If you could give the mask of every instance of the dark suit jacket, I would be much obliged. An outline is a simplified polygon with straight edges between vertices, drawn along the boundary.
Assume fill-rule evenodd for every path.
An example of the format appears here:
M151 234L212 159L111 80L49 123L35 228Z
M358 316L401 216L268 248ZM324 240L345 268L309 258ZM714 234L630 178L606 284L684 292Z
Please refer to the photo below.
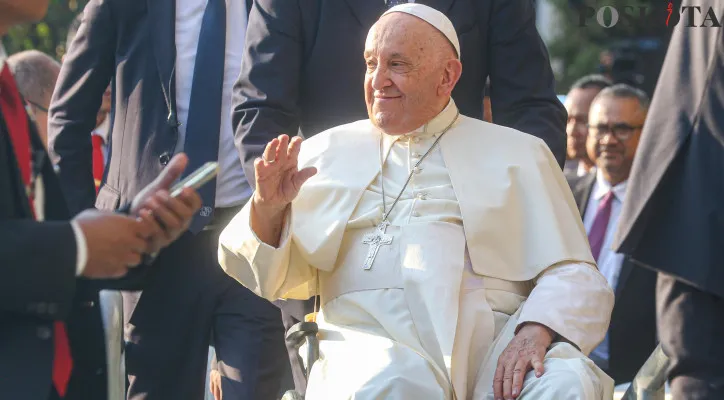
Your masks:
M364 43L369 29L385 9L385 0L256 0L250 14L240 77L235 88L233 119L237 140L247 176L254 176L253 160L261 154L266 143L281 133L296 135L300 128L303 137L309 137L329 128L353 121L368 118L364 97L363 84L365 68L363 57ZM453 97L462 114L482 120L485 81L490 76L492 111L494 123L512 127L546 140L562 167L565 154L565 110L557 98L547 51L536 29L533 2L528 0L420 0L445 13L452 21L460 38L463 69L462 76L453 93Z
M618 384L631 381L638 370L644 363L654 349L657 343L655 298L656 274L651 270L635 266L628 260L624 260L615 291L615 303L609 328L609 367L606 371ZM596 177L595 173L590 173L584 176L568 178L576 202L583 218L586 212L594 212L597 210L586 210L589 199L594 186Z
M4 121L0 115L0 244L0 267L3 277L0 282L0 392L4 398L47 399L50 390L53 356L53 321L65 319L74 365L66 396L66 400L106 399L107 387L105 337L98 302L98 291L103 288L117 289L136 286L147 268L140 268L119 280L89 280L76 277L77 247L74 234L69 221L69 212L53 167L36 133L34 122L30 122L32 142L44 186L46 222L37 222L33 219Z
M51 104L49 115L49 139L51 155L60 168L59 178L72 214L95 205L101 209L116 209L121 204L129 203L138 192L155 178L170 159L175 148L178 134L175 124L169 123L169 109L175 109L174 70L175 58L175 0L91 0L85 8L81 26L64 60ZM92 173L92 150L91 135L103 93L112 80L112 111L110 115L109 160L97 199Z
M724 177L724 115L721 108L724 103L724 30L713 28L689 28L682 20L675 28L650 108L631 174L630 184L615 245L619 251L630 255L635 263L674 275L704 291L724 297ZM718 16L724 12L721 2L713 0L685 1L683 5L697 5L704 11L712 7Z

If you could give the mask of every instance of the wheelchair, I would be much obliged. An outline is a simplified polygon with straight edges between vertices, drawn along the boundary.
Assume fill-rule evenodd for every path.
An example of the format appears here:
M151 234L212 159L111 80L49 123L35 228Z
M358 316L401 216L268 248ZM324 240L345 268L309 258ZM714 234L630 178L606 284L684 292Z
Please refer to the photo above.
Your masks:
M317 335L319 331L318 326L315 322L304 321L294 325L286 332L286 340L297 352L297 356L300 357L299 350L302 345L306 343L307 349L305 357L305 377L308 378L314 363L319 357L319 341ZM295 390L289 390L283 396L281 400L302 400L305 398L303 394Z
M659 343L650 356L634 377L631 383L622 388L617 387L614 400L664 400L669 398L665 390L666 378L666 371L671 359L663 351ZM287 331L286 340L296 351L299 358L299 350L303 344L307 344L307 349L305 361L305 377L308 378L314 364L319 358L319 340L317 336L319 329L317 323L306 321L295 324ZM295 390L288 390L280 400L305 400L305 395Z

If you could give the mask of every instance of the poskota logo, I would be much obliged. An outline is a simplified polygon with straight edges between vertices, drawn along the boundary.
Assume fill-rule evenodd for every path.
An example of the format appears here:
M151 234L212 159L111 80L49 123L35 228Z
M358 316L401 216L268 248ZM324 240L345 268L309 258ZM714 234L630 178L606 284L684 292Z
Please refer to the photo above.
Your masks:
M661 1L661 6L639 5L629 5L617 8L609 5L604 5L595 7L589 6L579 6L579 27L586 27L595 23L604 28L613 28L617 26L648 26L663 25L670 28L676 27L683 18L685 27L694 27L721 28L724 16L721 10L716 10L711 7L705 8L695 5L680 6L680 1L672 0Z

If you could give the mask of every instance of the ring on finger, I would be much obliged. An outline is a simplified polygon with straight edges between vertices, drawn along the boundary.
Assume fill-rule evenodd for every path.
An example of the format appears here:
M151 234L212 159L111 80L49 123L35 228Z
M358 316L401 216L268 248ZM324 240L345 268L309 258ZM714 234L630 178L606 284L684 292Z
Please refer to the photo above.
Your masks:
M273 160L268 160L264 157L261 158L266 162L266 163L271 164L275 163L276 160L275 159Z

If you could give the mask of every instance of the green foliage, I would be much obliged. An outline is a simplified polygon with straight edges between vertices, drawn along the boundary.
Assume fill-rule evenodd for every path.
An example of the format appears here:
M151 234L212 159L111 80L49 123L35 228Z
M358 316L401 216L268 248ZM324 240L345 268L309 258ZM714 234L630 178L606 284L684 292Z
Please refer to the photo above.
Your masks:
M76 15L82 11L88 0L50 0L48 10L45 19L36 23L13 27L3 39L3 43L8 54L31 49L35 49L46 53L60 60L65 52L65 42L69 26Z

